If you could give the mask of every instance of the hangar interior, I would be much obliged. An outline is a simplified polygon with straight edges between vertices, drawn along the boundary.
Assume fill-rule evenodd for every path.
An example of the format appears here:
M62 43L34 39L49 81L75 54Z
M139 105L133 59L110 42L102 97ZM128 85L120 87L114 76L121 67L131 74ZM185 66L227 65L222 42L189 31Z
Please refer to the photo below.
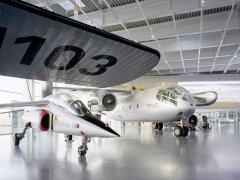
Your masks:
M195 114L199 117L206 115L212 129L203 132L197 127L197 132L190 132L189 137L174 137L170 127L164 127L162 132L152 130L152 123L147 122L141 123L129 122L124 125L120 122L109 119L103 115L102 120L110 124L112 128L120 134L121 138L93 138L89 144L89 153L84 157L78 156L77 147L81 144L80 137L74 136L72 142L64 142L64 134L49 132L35 132L31 130L27 131L26 136L19 147L15 147L13 137L15 132L22 129L24 125L11 113L0 114L0 170L0 179L58 179L62 178L83 179L239 179L240 175L239 161L240 135L239 129L240 115L240 81L239 77L240 67L240 1L236 0L229 1L221 0L101 0L24 0L27 2L56 13L104 30L152 48L158 50L161 54L161 59L159 63L154 69L143 76L126 84L120 85L114 88L128 89L134 86L139 86L145 89L161 86L177 85L185 88L191 93L195 93L207 91L214 91L218 93L218 99L214 105L197 108ZM21 79L12 77L0 76L0 103L20 102L41 99L42 81ZM62 83L53 83L55 86L81 88L84 87L68 84ZM87 100L79 92L71 92L87 104ZM11 108L2 108L1 112L11 111Z

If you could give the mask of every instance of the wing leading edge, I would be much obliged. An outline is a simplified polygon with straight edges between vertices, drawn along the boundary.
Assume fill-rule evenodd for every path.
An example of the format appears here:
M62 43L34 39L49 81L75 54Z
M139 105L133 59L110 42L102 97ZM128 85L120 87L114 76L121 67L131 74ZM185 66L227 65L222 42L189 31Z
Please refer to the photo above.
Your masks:
M48 11L43 9L21 1L7 0L0 0L0 61L1 65L0 70L0 75L57 82L62 82L87 86L106 87L117 85L130 81L146 73L158 64L160 57L160 53L155 50L118 36L85 24Z
M47 100L41 100L39 101L26 102L22 102L10 103L0 104L0 108L15 107L26 107L28 106L41 107L46 105L50 102Z

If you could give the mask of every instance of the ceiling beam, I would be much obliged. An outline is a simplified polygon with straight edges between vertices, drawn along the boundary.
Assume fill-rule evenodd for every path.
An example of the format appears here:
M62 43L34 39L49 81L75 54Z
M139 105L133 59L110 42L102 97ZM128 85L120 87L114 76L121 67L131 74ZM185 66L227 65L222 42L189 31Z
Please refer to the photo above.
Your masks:
M234 12L234 8L236 4L236 0L233 0L232 3L231 10L228 17L225 27L224 31L222 35L221 40L218 47L217 52L215 57L214 62L211 69L210 73L212 73L215 63L216 65L216 60L218 55L220 51L220 49L223 43L224 39L226 35L227 30L229 22L230 22L233 12Z
M107 6L109 10L113 15L119 22L124 28L124 29L127 33L131 39L131 40L135 40L136 41L133 37L130 32L127 28L124 23L117 15L113 9L110 5L106 0L103 0L103 1Z
M158 49L162 54L163 58L164 56L165 62L169 68L170 72L173 73L173 72L168 62L164 52L161 45L160 41L156 38L156 36L153 31L151 26L145 14L139 1L140 0L136 0L136 2L138 6L138 8L139 8L144 19L150 31L152 38L156 43L158 47ZM159 73L160 75L160 71L158 71Z
M199 42L198 57L198 64L197 69L198 67L197 71L199 74L200 65L200 61L201 53L200 55L201 51L202 41L202 36L203 22L203 4L200 2L201 9L200 12L201 13L200 18L200 27Z
M178 46L180 54L181 59L184 72L185 73L186 73L185 66L183 58L181 45L179 37L177 30L176 21L174 13L172 4L172 0L167 1L169 2L169 4L171 11L171 15L173 20L174 26L174 31L176 35Z
M96 26L97 27L101 29L101 27L98 23L93 20L93 18L89 17L85 11L74 1L76 0L68 0L75 6L76 6L81 13L91 21L89 22L94 22Z

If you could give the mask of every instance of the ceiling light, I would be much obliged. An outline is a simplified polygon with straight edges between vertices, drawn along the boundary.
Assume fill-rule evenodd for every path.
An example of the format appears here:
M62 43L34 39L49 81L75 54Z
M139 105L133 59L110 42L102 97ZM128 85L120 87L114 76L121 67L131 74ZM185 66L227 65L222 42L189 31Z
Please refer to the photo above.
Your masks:
M201 6L204 6L206 2L205 0L201 0Z
M156 38L155 37L154 34L151 34L152 39Z
M86 5L81 1L83 0L75 0L75 3L80 7L86 7Z
M61 6L67 11L73 10L74 6L73 5L70 1L67 1L59 3L60 7Z

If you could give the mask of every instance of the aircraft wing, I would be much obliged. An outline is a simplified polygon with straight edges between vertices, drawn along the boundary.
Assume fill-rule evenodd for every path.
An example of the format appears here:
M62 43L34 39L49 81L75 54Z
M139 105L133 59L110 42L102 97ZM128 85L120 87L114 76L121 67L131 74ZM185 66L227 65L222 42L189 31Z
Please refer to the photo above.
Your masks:
M0 104L0 108L15 107L26 107L28 106L41 107L46 105L50 102L47 100L41 100L39 101L26 102L22 102L10 103Z
M216 109L214 110L219 109L220 111L225 110L231 110L236 109L236 110L238 109L239 111L240 107L240 102L217 102L207 107L207 110L212 111L210 110ZM203 107L198 107L198 109L206 109Z
M0 0L0 75L32 79L43 80L53 82L62 82L87 86L102 87L108 87L128 82L145 74L158 64L160 57L160 53L153 49L107 32L46 10L18 0Z
M218 95L215 91L206 91L208 92L204 92L192 94L195 102L196 104L196 106L206 106L214 104L217 101Z
M102 91L106 91L114 93L135 93L138 91L132 90L128 90L118 89L102 88L98 88L86 87L82 88L66 87L53 87L53 89L60 90L78 91L87 92L93 92Z

